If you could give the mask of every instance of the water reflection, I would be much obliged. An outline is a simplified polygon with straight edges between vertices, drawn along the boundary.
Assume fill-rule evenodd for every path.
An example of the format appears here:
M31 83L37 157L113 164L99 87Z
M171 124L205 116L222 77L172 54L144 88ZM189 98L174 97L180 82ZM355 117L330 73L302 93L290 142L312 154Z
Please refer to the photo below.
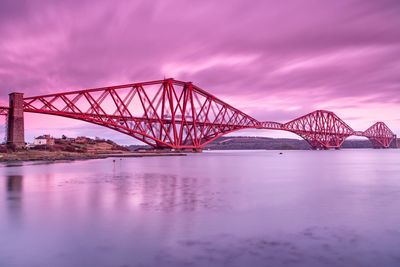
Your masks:
M6 187L8 192L16 192L20 193L22 190L23 181L23 177L20 175L12 175L8 176L6 181L7 185ZM19 193L18 195L20 195Z
M9 175L6 179L6 197L7 199L6 204L10 219L13 223L20 222L21 220L22 207L23 203L22 201L23 193L22 194L23 188L23 177L20 175Z
M175 175L151 174L147 173L141 177L141 185L137 188L142 191L141 194L143 199L141 204L143 208L156 210L158 211L171 212L179 210L186 211L194 211L199 208L200 204L205 202L210 189L204 183L202 187L198 183L197 178L179 177L179 178Z
M179 200L177 200L177 192L178 186L177 177L173 175L165 175L145 173L141 178L142 188L141 190L142 200L141 206L146 209L150 209L166 211L174 211Z
M134 203L139 203L141 208L145 210L149 210L167 212L192 212L200 210L216 210L227 207L227 203L219 197L219 193L215 185L212 185L209 178L200 176L196 177L184 177L176 175L170 175L155 173L146 173L142 175L134 177L130 190L131 197L135 199ZM133 179L131 177L127 179Z
M25 165L0 169L0 238L6 246L0 247L0 266L14 267L21 266L94 266L98 267L121 266L288 266L399 266L400 242L398 203L400 203L399 155L397 151L360 151L320 151L287 151L284 156L277 156L276 152L204 153L186 157L134 158L115 162L111 159L44 165ZM367 160L378 154L378 159ZM372 263L370 255L377 259Z

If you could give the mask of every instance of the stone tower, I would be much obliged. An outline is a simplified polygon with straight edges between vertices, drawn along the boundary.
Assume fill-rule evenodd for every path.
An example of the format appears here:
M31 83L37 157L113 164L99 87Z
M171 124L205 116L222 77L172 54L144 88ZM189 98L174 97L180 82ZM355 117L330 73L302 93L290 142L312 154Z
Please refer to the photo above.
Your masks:
M24 124L23 97L23 93L11 93L9 96L9 108L10 108L8 116L7 137L7 143L9 147L17 149L21 149L25 146L24 131Z

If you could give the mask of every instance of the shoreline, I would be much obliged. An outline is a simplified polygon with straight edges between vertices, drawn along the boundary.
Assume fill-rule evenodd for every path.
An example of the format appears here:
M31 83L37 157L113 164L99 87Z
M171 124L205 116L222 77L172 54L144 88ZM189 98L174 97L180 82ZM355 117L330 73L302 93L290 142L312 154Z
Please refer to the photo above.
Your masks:
M68 161L85 160L98 159L113 158L144 157L172 156L186 156L186 153L176 152L122 152L116 151L113 153L87 153L65 152L34 151L21 151L23 152L0 153L0 163L26 162L45 161Z

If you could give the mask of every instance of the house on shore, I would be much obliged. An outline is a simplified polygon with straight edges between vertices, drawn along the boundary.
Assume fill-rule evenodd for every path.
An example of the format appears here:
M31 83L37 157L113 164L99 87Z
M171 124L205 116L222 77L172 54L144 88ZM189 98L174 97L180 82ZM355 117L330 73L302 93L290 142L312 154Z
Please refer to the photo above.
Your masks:
M36 137L34 140L33 145L36 146L44 145L53 146L55 143L55 139L49 135L41 135L43 136Z

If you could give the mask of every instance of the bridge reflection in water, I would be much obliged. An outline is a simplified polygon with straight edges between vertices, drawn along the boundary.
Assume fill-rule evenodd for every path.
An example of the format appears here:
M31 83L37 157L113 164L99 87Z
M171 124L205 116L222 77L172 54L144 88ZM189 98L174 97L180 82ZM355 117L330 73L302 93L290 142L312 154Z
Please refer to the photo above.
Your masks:
M355 131L334 113L330 111L322 110L315 111L286 123L272 122L261 122L228 104L190 82L185 82L172 79L161 80L121 85L44 95L23 98L22 94L14 95L15 99L9 106L16 105L20 96L21 108L25 112L53 115L75 119L103 126L128 135L137 139L155 148L186 149L201 150L205 145L226 134L243 129L261 129L289 131L300 136L308 142L313 149L321 149L340 148L346 138L350 136L363 136L367 138L378 148L388 148L397 137L384 122L377 122L365 131ZM8 114L8 107L0 108L0 114Z

